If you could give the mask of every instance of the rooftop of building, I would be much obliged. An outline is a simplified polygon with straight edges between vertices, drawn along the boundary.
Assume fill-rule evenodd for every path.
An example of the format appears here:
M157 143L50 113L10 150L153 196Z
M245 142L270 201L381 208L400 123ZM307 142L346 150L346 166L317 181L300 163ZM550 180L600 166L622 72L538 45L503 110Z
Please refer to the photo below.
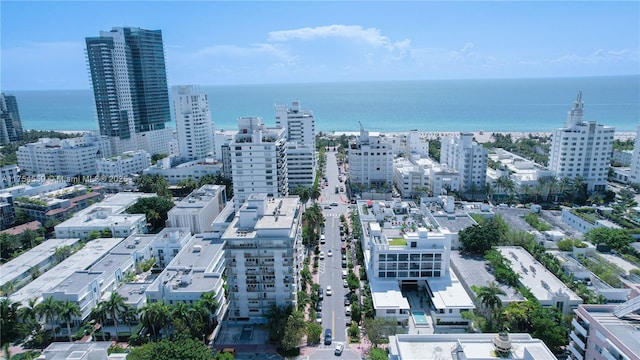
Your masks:
M399 360L428 359L450 360L461 359L481 359L485 360L502 358L517 359L556 360L555 356L541 340L531 338L530 334L509 334L512 349L507 356L499 356L492 342L497 337L495 333L478 333L474 334L430 334L416 335L400 334L390 337L389 347L391 354L397 355Z
M501 246L497 248L505 258L510 261L512 270L519 275L519 281L525 286L530 289L533 295L540 301L552 300L556 294L561 292L569 296L569 300L575 302L582 302L582 299L570 289L560 280L527 252L524 248L516 246Z
M375 309L411 309L408 300L403 295L401 291L397 279L389 280L385 280L375 277L370 280L369 284L371 291L373 304Z
M80 216L89 214L108 209L111 214L118 214L124 212L127 208L133 204L139 199L143 197L152 197L156 196L156 194L136 192L119 192L111 196L107 196L100 202L92 205L78 212L75 216Z
M110 252L112 254L128 254L130 255L138 251L146 249L154 240L157 236L157 234L133 234L124 239L121 243L114 247Z
M612 335L632 352L640 349L640 313L637 311L624 317L618 317L614 315L615 310L622 305L616 305L609 304L605 305L580 305L577 312L585 312Z
M495 277L488 271L488 262L482 257L463 254L456 250L452 250L450 259L452 267L460 279L463 279L464 283L470 288L473 286L479 287L488 286L491 282L495 282L505 293L504 295L498 295L503 304L519 301L524 301L525 299L521 294L511 287L501 284L495 281Z
M23 233L24 231L29 230L37 231L38 230L42 227L42 224L38 221L32 221L30 222L16 226L0 231L0 233L5 233L11 235L18 235Z
M427 283L433 295L431 300L435 309L451 309L455 308L462 309L474 309L475 307L473 301L469 296L461 283L453 271L450 270L440 278L430 278Z
M131 304L139 304L143 303L146 299L146 290L150 284L150 282L128 282L124 283L116 289L116 292L126 299L124 303Z
M122 238L99 238L86 243L84 247L69 257L53 268L47 271L36 279L10 296L12 301L26 303L31 298L41 298L44 292L49 292L70 275L76 271L87 269L106 254L123 240Z
M171 209L170 212L180 211L181 212L197 212L212 201L217 199L219 193L225 190L224 185L215 185L207 184L192 192L181 201L177 202L174 208Z
M110 228L114 226L121 227L126 227L144 220L146 218L145 214L110 214L103 216L93 216L89 214L84 215L76 215L54 227L56 228L75 227L100 228Z
M3 285L10 281L12 281L33 267L39 264L46 259L54 256L56 249L66 246L72 247L80 241L80 239L51 239L47 240L8 262L0 266L0 273L2 276L0 280L0 284Z
M236 213L235 217L223 235L223 238L242 238L247 239L258 238L261 233L264 237L264 231L275 230L282 230L295 231L295 220L299 213L300 202L298 197L273 198L265 196L267 194L251 194L247 200ZM243 223L242 218L245 211L261 213L259 212L263 210L262 215L258 215L253 224ZM257 208L264 205L264 210Z
M74 343L64 342L51 343L36 360L70 360L93 359L115 359L121 357L112 357L108 355L108 349L111 345L111 341L94 341L90 342L76 342Z

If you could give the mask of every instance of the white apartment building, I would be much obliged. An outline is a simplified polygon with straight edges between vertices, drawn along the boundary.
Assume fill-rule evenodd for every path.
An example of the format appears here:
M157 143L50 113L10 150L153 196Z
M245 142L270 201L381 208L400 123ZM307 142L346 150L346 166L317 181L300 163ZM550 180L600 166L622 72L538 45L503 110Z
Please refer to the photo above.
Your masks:
M41 174L69 176L83 175L88 176L95 175L97 171L96 166L96 158L100 158L104 152L102 141L102 137L91 134L85 134L81 137L60 140L56 138L42 138L37 142L24 145L19 147L16 153L19 167L28 174Z
M217 215L223 210L226 205L227 201L225 186L208 184L194 191L173 207L168 213L168 221L171 227L185 227L190 229L192 234L196 234L213 231L212 224Z
M7 165L0 167L0 189L4 189L18 185L20 183L20 179L18 175L19 167L15 164L10 164L12 165Z
M222 168L222 164L218 162L213 162L206 159L197 160L181 163L172 167L171 161L174 157L168 157L162 159L155 164L149 167L143 171L144 174L155 175L159 175L165 178L170 185L177 185L181 180L192 179L197 182L208 175L217 175L221 174Z
M162 272L145 290L145 294L150 302L164 301L168 305L184 302L192 304L199 300L203 293L214 292L218 303L217 313L211 314L221 321L226 311L227 307L224 288L224 280L222 276L225 269L224 244L221 240L210 240L192 236L180 251L171 261Z
M391 186L393 181L393 161L394 155L390 144L377 132L370 132L366 130L361 126L359 135L354 144L351 144L348 150L349 168L349 179L352 184L358 184L366 186L379 186L383 184Z
M136 174L140 173L151 165L151 155L147 152L143 150L137 150L133 151L128 151L118 156L108 158L96 159L97 174L113 182L118 182L118 179L122 179L132 174Z
M236 129L232 131L216 131L214 135L215 160L222 163L222 174L225 179L232 179L231 153L230 150L229 145L234 141L235 137L238 132Z
M304 146L294 142L287 141L287 162L288 184L290 193L298 186L310 188L314 185L317 163L317 156L315 148Z
M557 178L568 178L573 179L580 176L586 184L588 192L604 192L607 188L607 180L615 131L614 127L604 126L592 121L588 122L583 121L584 111L584 103L582 99L582 92L578 92L577 98L568 114L564 127L555 129L552 135L552 140L549 158L549 168Z
M301 217L301 205L298 197L271 198L264 194L251 194L236 213L235 217L220 238L227 243L225 250L229 306L228 319L243 322L266 323L266 316L273 304L280 306L297 306L297 293L300 289L299 273L302 268L303 256Z
M463 312L475 309L474 304L461 283L450 269L450 255L453 233L432 228L434 224L425 223L426 219L418 208L412 208L407 202L358 201L357 207L363 233L362 244L366 267L371 288L373 303L377 316L394 318L400 321L407 321L418 312L430 319L437 332L460 331L468 327L468 321L462 318ZM400 289L404 286L414 287L431 301L422 305L418 308L412 308ZM425 326L428 324L423 322L415 325Z
M403 198L412 198L424 190L425 194L430 191L429 184L429 170L413 163L409 160L405 158L398 158L394 160L394 183Z
M640 183L640 123L637 129L636 135L630 168L630 172L629 183Z
M406 140L406 152L407 156L410 154L416 154L421 156L428 157L429 155L429 143L426 137L417 130L412 130L408 132Z
M207 157L212 157L214 152L213 139L213 124L211 116L207 94L194 85L188 85L184 86L172 86L173 103L173 107L180 151L180 155L183 159L192 160L203 159Z
M234 203L237 210L251 194L263 193L275 197L288 195L287 141L284 136L285 132L284 128L270 128L265 126L260 117L242 117L238 119L239 130L234 140L229 146L231 157L231 164L233 175Z
M461 184L459 189L464 192L469 192L473 186L476 189L482 189L486 183L486 174L488 151L481 145L473 141L473 133L462 133L458 136L447 136L442 138L441 143L441 150L440 163L451 169L456 170L460 175Z
M315 128L315 118L311 110L302 110L300 101L293 101L290 109L285 105L275 105L276 115L276 127L281 127L285 129L285 136L287 141L299 143L299 145L309 147L315 150L315 137L316 133Z
M640 360L640 339L638 326L640 322L640 285L632 284L631 298L622 304L590 305L580 305L575 311L576 317L572 320L569 347L570 359L577 360L608 360L613 359Z

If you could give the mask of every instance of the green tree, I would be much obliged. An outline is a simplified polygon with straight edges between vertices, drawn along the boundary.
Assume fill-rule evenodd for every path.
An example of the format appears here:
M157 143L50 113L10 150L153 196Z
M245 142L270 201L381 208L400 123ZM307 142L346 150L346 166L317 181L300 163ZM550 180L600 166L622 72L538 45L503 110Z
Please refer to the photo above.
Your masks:
M44 299L41 303L36 306L36 311L39 315L45 319L45 323L50 324L53 331L54 341L56 340L56 333L55 329L54 320L58 315L61 307L61 302L56 300L51 296Z
M492 314L496 309L500 309L502 306L502 302L499 295L505 295L505 292L500 288L498 284L492 281L486 286L478 288L472 288L481 304L486 310L488 315Z
M125 298L117 292L112 292L108 300L104 301L104 306L107 312L111 316L111 320L114 322L115 332L115 339L118 343L118 329L119 319L122 314L126 310Z
M133 348L127 356L127 360L173 360L178 359L201 360L209 360L212 358L211 349L200 341L187 337L181 337L174 341L170 341L166 339L158 342L152 342Z
M99 302L97 305L92 308L90 313L89 318L95 322L100 324L102 337L102 341L106 341L105 335L106 336L104 327L105 323L105 319L107 312L103 302Z
M319 324L315 322L309 322L307 325L307 330L306 328L307 336L307 343L310 344L316 344L320 343L322 332L322 326Z
M301 340L304 335L306 331L306 324L303 313L299 311L294 310L287 318L286 326L283 337L281 342L281 346L284 351L288 352L298 347L299 347Z
M13 340L18 336L17 327L19 318L18 317L19 303L11 301L9 298L3 297L5 298L0 299L0 341L2 345L9 343Z
M154 340L157 341L160 331L168 324L170 316L169 308L162 302L154 302L150 303L147 303L147 305L141 309L140 320L147 329L151 329Z
M127 213L132 214L145 214L147 221L151 224L152 228L163 228L168 217L168 211L175 205L170 198L156 196L154 197L143 197L138 200L126 210Z
M634 241L630 234L625 229L614 229L599 227L589 231L584 234L584 239L596 245L601 244L605 244L618 251L624 253L629 252L629 244Z
M470 226L459 232L459 239L464 251L472 253L483 254L494 246L499 245L505 242L505 238L507 231L507 226L501 218L498 217L486 220L482 224Z
M269 339L270 343L280 346L284 337L285 331L287 325L287 321L289 317L293 310L291 306L284 307L280 307L273 303L269 311L266 316L268 323L269 335Z
M365 318L363 324L363 329L365 334L374 347L376 347L380 344L383 339L390 335L398 333L398 327L396 319L392 319L379 317L374 319L369 318Z
M389 357L387 353L384 349L372 348L369 355L369 359L372 360L387 360L390 358Z
M67 333L69 338L69 342L73 342L70 323L74 317L77 317L82 315L80 308L77 303L67 300L60 304L59 312L59 316L60 320L66 323L67 329Z

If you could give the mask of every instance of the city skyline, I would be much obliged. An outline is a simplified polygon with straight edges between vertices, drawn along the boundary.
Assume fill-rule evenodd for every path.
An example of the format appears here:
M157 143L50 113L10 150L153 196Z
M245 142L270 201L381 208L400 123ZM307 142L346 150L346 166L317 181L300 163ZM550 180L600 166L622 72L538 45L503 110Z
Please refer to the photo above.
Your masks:
M161 30L163 34L169 85L189 84L212 85L333 82L340 81L555 77L624 75L638 74L640 67L640 3L627 1L615 2L359 2L149 2L108 1L103 2L3 1L1 17L3 30L1 80L3 90L87 89L91 84L86 72L84 37L112 27L129 26Z

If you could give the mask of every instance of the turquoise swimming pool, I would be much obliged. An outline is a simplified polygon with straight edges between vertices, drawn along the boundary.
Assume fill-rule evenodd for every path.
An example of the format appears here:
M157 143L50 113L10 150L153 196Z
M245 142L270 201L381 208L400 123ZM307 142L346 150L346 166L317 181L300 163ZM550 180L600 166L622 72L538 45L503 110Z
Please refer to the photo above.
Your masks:
M415 311L411 311L412 317L416 325L428 325L428 323L425 312L421 310L413 310Z

